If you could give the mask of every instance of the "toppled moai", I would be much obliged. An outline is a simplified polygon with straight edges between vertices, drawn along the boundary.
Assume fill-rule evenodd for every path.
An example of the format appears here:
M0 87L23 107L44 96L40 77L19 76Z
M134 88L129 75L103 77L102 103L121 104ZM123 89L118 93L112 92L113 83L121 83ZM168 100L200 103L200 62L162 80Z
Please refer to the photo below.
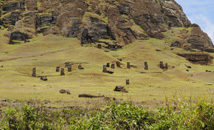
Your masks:
M109 70L108 71L106 65L103 65L103 72L106 73L113 74L114 72Z
M88 94L79 94L79 97L92 98L101 98L106 96L103 95L99 96Z
M124 88L126 86L116 86L114 90L115 91L127 93L129 92Z
M80 63L78 66L79 71L80 70L83 70L84 69Z

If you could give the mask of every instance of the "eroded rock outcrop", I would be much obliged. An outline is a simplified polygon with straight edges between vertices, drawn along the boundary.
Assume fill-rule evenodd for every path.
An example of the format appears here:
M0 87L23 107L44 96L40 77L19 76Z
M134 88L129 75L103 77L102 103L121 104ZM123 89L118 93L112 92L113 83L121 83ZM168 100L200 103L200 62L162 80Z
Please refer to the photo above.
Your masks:
M213 57L208 54L202 53L180 53L177 55L184 57L189 61L195 64L207 65L212 63L212 61Z
M176 39L171 42L171 47L179 47L188 50L192 50L197 49L201 51L214 52L213 44L209 36L201 30L201 28L196 24L192 24L191 27L187 28L185 28L179 31L177 35L178 35Z
M207 34L203 32L199 26L194 26L193 24L193 29L191 30L190 35L187 39L187 43L190 43L191 45L190 47L193 49L198 49L203 51L204 50L210 47L213 47L213 44L211 40Z
M77 37L80 41L81 44L85 44L99 41L102 39L109 39L117 41L113 43L118 46L123 46L133 42L137 39L145 40L151 37L161 39L165 37L162 32L166 31L171 27L190 27L191 23L183 12L181 6L176 3L175 0L98 0L58 0L18 0L14 2L13 0L3 0L1 16L1 20L0 24L6 27L12 27L12 32L22 30L32 30L24 34L30 34L29 38L34 36L38 33L42 33L45 35L52 34L61 35L67 37ZM207 35L197 27L193 27L192 34L188 37L187 42L191 44L193 49L194 48L212 47L212 41L204 39ZM17 22L23 26L13 27Z
M27 40L28 39L29 39L28 35L24 33L20 32L16 31L18 32L15 32L11 33L10 40L9 44L14 44L18 42L16 41L22 41L26 42Z

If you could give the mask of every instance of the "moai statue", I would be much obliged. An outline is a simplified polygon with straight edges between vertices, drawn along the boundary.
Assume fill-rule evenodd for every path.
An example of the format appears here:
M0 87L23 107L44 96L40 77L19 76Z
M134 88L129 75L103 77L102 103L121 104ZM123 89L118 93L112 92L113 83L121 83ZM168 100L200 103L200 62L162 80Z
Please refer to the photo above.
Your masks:
M70 62L65 62L65 68L67 68L72 65Z
M126 85L129 85L130 84L129 79L126 79Z
M64 68L61 68L61 73L60 74L61 76L65 75L64 70Z
M36 70L35 66L32 70L32 76L35 77L36 77Z
M107 62L106 67L110 67L110 63L108 63Z
M146 62L144 62L144 69L147 70L148 70L148 63Z
M115 64L111 64L111 68L114 69L115 69Z
M127 62L127 68L130 69L131 67L130 62Z
M160 61L160 68L163 69L164 69L163 61Z
M102 47L100 43L99 45L98 43L97 48L101 49Z
M120 62L118 60L116 63L117 67L121 67L120 64Z
M72 70L72 66L70 64L68 67L68 72L71 72Z
M60 67L58 65L56 68L56 72L59 72L60 71Z
M103 72L107 72L107 70L106 65L103 65Z
M165 63L165 69L168 70L168 63Z
M79 71L80 70L84 70L84 69L80 63L78 66Z

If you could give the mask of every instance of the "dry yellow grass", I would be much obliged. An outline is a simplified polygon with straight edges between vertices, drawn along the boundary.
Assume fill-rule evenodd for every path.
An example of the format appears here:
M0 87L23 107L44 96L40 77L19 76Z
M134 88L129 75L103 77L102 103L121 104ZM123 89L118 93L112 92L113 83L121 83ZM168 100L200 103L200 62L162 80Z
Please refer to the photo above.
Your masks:
M81 47L77 39L67 38L52 35L46 36L40 35L29 43L25 43L16 45L7 45L8 39L4 37L2 32L0 36L1 39L0 44L0 66L4 66L0 68L0 99L25 100L31 99L36 100L49 100L53 103L59 101L68 101L66 105L81 105L90 100L99 102L103 99L89 99L79 98L78 94L84 93L98 95L104 95L110 97L114 97L118 99L138 101L163 101L166 96L174 96L176 95L180 97L187 96L197 97L202 96L212 97L214 88L214 73L205 73L205 69L214 70L213 64L209 66L204 66L192 64L181 57L177 56L174 52L179 52L184 50L176 48L172 51L164 40L160 40L152 39L144 41L137 41L123 48L122 50L106 52L94 47ZM76 65L73 66L73 70L69 74L67 71L65 76L59 76L59 73L55 72L56 66L64 67L64 62L83 62L84 70L78 70ZM122 68L116 68L113 75L102 73L102 65L108 62L115 62L118 58L122 58ZM113 89L118 85L125 85L125 80L130 78L130 85L126 87L129 93L122 93L114 92ZM37 75L42 76L48 76L48 81L46 82L42 81L38 78L31 77L32 70L33 66L37 68ZM169 71L164 71L158 67L159 61L162 61L169 64ZM71 95L58 94L60 89L67 89L71 91ZM131 62L131 64L137 66L137 68L126 69L126 62ZM149 65L149 70L144 71L144 62L147 61ZM192 65L190 72L186 72L186 65ZM156 49L162 50L157 52ZM143 74L139 72L147 72Z

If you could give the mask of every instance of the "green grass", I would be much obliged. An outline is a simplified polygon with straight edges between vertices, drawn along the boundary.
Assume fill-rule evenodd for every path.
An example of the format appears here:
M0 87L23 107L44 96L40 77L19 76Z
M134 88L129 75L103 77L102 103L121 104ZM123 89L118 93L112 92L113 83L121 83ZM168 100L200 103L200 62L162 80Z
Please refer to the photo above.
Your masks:
M28 43L13 45L8 45L8 39L2 35L8 31L4 30L0 34L1 41L0 42L0 66L4 66L0 68L0 90L2 93L0 99L23 100L31 99L50 100L53 102L48 105L55 105L55 102L60 101L68 101L70 102L58 104L61 105L71 105L84 106L84 102L89 99L79 98L78 94L85 93L97 95L104 95L108 97L113 97L126 101L128 100L152 102L160 101L164 100L166 95L169 96L178 95L182 97L191 95L195 97L206 95L210 97L209 92L213 89L214 73L205 73L205 70L214 70L213 64L206 66L192 64L183 58L176 55L175 53L185 51L177 48L173 50L166 44L164 40L151 39L143 41L137 41L124 47L122 50L106 52L94 47L81 47L77 39L67 38L59 36L50 35L46 36L39 35L33 39ZM64 67L64 63L69 61L70 62L82 62L87 64L82 64L85 70L78 70L75 64L71 73L66 72L66 76L61 76L57 73L55 71L56 66ZM113 63L117 62L117 58L122 58L122 68L116 68L113 75L102 73L102 66L108 62ZM122 93L114 92L113 89L118 85L125 85L125 80L130 78L130 85L126 87L129 93ZM37 67L37 76L48 76L48 81L46 82L42 81L38 78L31 77L32 69L33 67ZM158 67L159 61L162 61L169 64L169 71L164 71ZM65 95L59 94L59 89L68 89L71 91L71 95ZM131 62L131 64L137 66L137 68L126 69L126 62ZM147 61L149 65L149 70L144 70L144 62ZM192 66L191 72L186 72L186 64ZM104 100L102 99L94 99L88 101L101 102ZM145 74L141 74L140 72L146 72ZM156 49L162 50L157 52Z

